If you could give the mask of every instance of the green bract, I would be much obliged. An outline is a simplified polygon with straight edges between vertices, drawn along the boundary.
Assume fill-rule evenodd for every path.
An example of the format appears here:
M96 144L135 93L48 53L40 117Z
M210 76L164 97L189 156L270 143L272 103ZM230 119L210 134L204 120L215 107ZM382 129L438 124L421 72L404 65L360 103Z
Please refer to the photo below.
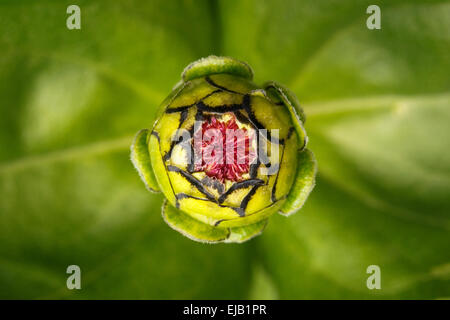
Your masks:
M150 191L162 191L166 198L162 210L164 220L173 228L193 240L212 243L219 242L243 242L261 233L267 223L269 216L276 212L285 215L289 215L299 210L315 184L316 163L312 152L306 149L307 137L303 124L306 118L294 94L276 82L269 82L259 88L252 82L253 72L247 64L231 58L211 56L190 64L183 72L181 80L162 104L152 130L144 129L138 133L132 146L131 158L142 179Z

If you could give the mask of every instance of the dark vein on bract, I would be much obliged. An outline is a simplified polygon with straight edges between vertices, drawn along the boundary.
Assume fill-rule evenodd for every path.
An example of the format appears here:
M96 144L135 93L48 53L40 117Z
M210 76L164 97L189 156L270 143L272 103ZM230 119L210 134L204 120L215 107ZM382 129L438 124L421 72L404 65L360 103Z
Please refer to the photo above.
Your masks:
M198 200L210 201L207 199L205 199L188 195L184 193L179 193L175 195L176 201L176 208L179 209L180 207L179 200L181 200L186 198L190 198Z
M164 156L164 161L166 161L171 158L171 157L173 150L173 149L177 143L180 143L180 139L181 141L183 137L181 136L179 136L177 140L173 139L171 142L171 145L169 150ZM188 114L188 110L186 109L182 111L180 115L179 124L176 133L178 133L182 125L186 119Z
M183 193L179 193L175 195L175 196L177 200L176 207L179 208L180 206L178 200L186 199L187 198L203 201L210 201L209 199L205 199L193 196ZM243 209L238 207L225 206L225 205L218 204L219 207L232 209L233 210L241 217L245 216L245 213Z
M153 135L157 138L158 142L158 145L159 153L161 156L161 161L163 162L163 166L165 166L167 168L164 161L162 154L161 147L160 138L158 132L154 131L152 131L152 135ZM169 176L167 172L165 172L166 175L170 185L173 194L175 197L175 191L174 191L172 183Z
M229 89L225 87L221 86L216 83L208 76L204 78L206 79L205 80L211 85L224 91L228 92L242 95L243 94Z
M259 210L254 212L247 216L252 216L275 205L275 203L271 203L271 204ZM223 219L216 221L215 226L217 226L221 223L225 221L230 221L235 220L240 218L235 218L233 219ZM286 196L283 197L278 200L280 200L286 198Z
M217 202L216 201L215 197L206 190L202 184L202 183L189 173L184 171L179 168L175 166L170 165L166 167L168 171L176 172L182 175L191 185L195 187L202 193L211 201Z
M199 101L196 105L198 109L205 112L218 113L236 112L237 111L243 109L243 106L240 104L222 105L216 106L212 106L206 105L203 101Z
M240 111L238 109L235 113L236 118L242 123L249 124L253 126L251 127L254 127L249 119Z
M274 185L272 189L271 198L272 202L276 202L277 201L275 193L276 193L276 189L279 175L280 170L278 170L275 180ZM281 165L284 157L284 149L282 155L282 156L280 160L280 163Z
M292 134L295 130L295 129L294 127L290 127L288 132L286 140L289 140L290 139Z
M166 109L165 113L169 114L173 113L182 112L194 106L196 104L191 104L193 105L179 106L181 107L170 108Z
M219 194L223 194L224 190L224 185L217 180L213 178L209 178L208 175L201 180L202 181L200 182L209 187L216 189Z
M255 127L259 130L261 130L266 129L267 137L265 137L269 142L277 144L284 144L284 139L279 140L279 139L271 137L270 131L265 128L257 119L251 107L250 99L250 95L246 94L243 99L243 104L242 102L243 109L247 111L248 117L249 119ZM262 136L261 132L259 134Z
M168 114L180 112L184 111L196 105L196 101L194 104L177 107L172 108L168 107L165 112L166 113ZM199 101L201 101L219 92L221 92L221 90L214 90L198 100Z
M152 135L156 137L158 141L159 142L160 142L160 138L158 132L154 131L152 131L151 134Z
M250 179L252 180L247 180L235 183L222 195L219 197L218 201L219 203L223 203L230 194L235 191L239 189L246 188L250 186L259 185L265 184L264 183L264 181L260 179Z
M248 203L256 192L257 190L261 185L255 185L246 196L241 203L240 207L244 210L245 210L248 204Z

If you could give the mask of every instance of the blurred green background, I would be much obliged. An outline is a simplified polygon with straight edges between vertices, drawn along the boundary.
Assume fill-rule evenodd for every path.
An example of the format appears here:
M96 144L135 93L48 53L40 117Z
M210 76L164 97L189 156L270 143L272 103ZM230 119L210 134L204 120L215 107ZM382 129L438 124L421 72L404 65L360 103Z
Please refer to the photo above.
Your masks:
M198 0L100 1L0 0L0 298L50 299L109 298L158 299L214 299L269 298L281 299L338 298L434 299L450 297L450 28L450 1L295 0L287 1L238 0L216 1ZM186 239L163 223L160 213L162 196L148 193L129 160L129 146L135 132L152 124L156 108L178 80L185 65L209 54L228 55L248 62L254 69L256 83L274 79L294 90L305 110L311 150L315 152L319 165L318 183L302 211L289 218L275 215L262 235L244 244L205 245ZM74 263L82 267L82 290L66 289L66 267ZM71 4L80 5L82 30L66 29L66 7ZM366 29L366 9L371 3L381 6L381 30ZM366 267L373 264L381 266L381 290L366 289Z

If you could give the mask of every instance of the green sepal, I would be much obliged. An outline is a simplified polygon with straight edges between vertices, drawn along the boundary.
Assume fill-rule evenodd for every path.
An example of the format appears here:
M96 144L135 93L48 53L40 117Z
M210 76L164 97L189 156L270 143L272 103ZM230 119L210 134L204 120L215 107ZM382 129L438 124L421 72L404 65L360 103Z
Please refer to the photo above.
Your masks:
M243 62L229 57L220 57L211 55L205 58L202 58L188 65L184 70L182 74L182 78L184 82L198 78L204 77L210 75L217 74L221 74L225 73L245 78L251 80L253 79L253 72L250 66Z
M294 93L287 88L280 84L274 81L269 81L263 86L266 91L268 96L275 102L280 102L284 104L288 109L291 115L292 120L297 133L301 141L303 141L303 147L305 147L307 143L307 136L306 131L303 124L307 120L303 110L300 105Z
M280 214L288 216L300 210L315 185L315 178L317 171L317 163L313 153L308 149L304 149L298 153L298 166L295 180L285 202L279 212Z
M165 222L172 228L192 240L205 243L218 243L222 242L231 243L242 243L260 234L264 229L267 223L267 219L254 224L241 227L225 228L215 227L201 222L195 219L178 209L174 207L166 200L165 200L162 207L162 215Z
M152 169L150 157L148 149L149 133L149 129L142 129L137 133L131 146L131 160L148 190L152 192L158 192L159 188L154 174Z
M268 219L264 219L256 223L240 227L236 227L230 228L231 232L229 238L224 242L231 243L242 243L255 237L261 234L264 230L267 225L268 221Z

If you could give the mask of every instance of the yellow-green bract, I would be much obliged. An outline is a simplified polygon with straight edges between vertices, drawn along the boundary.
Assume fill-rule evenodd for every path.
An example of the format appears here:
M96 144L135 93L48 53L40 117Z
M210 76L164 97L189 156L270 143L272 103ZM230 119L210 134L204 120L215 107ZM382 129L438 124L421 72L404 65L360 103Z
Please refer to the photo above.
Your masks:
M174 229L196 241L212 243L223 242L243 242L261 233L267 224L269 217L276 212L287 216L299 210L306 200L315 183L316 163L313 153L306 148L307 136L303 125L305 116L294 94L278 83L271 81L259 87L252 82L253 71L247 64L229 57L210 56L192 63L184 70L181 80L162 104L152 128L139 131L131 148L131 159L149 191L162 192L166 196L162 209L163 219ZM232 150L231 155L220 150L222 146L228 151ZM236 136L229 138L228 132L236 132Z

